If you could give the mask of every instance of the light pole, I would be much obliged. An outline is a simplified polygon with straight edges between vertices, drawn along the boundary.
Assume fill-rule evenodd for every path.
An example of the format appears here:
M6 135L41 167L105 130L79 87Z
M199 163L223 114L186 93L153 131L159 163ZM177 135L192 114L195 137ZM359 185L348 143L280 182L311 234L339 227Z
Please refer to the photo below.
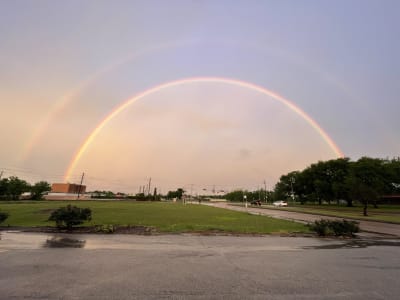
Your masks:
M247 200L247 195L245 195L243 197L245 202L245 206L247 209L248 205Z
M295 180L292 176L290 180L291 186L291 194L293 205L295 204L295 199L294 195L293 184Z

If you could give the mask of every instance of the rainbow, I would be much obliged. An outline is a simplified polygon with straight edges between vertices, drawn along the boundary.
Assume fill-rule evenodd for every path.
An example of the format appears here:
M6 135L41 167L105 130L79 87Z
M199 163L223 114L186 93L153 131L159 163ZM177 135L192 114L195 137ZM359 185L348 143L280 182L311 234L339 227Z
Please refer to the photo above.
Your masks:
M142 56L150 54L161 50L195 44L199 42L197 39L189 39L175 42L171 42L155 45L136 52L124 58L110 64L97 71L83 81L77 86L69 91L63 96L57 100L48 113L41 121L31 136L26 142L19 155L20 161L25 161L30 155L34 147L57 116L61 114L70 103L75 99L89 86L93 84L103 76L117 68L129 62Z
M82 156L89 146L104 127L121 112L137 101L150 95L165 89L181 85L196 83L217 83L233 85L253 90L279 101L301 117L313 128L330 147L337 157L344 157L343 153L329 135L323 130L319 124L300 108L291 101L272 91L252 83L247 82L235 79L215 77L197 77L193 78L188 78L167 82L148 89L136 95L120 104L111 111L95 128L88 136L78 149L72 159L64 176L64 181L69 181L71 175Z

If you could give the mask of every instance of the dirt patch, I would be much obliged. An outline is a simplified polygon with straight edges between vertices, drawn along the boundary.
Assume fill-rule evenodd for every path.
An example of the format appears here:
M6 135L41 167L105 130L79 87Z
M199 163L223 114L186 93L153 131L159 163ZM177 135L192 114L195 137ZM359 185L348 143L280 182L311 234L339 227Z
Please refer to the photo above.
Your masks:
M13 231L26 232L49 233L58 233L81 234L121 234L144 235L159 235L182 234L187 234L207 236L250 236L254 237L271 236L294 237L316 237L316 234L312 233L279 233L279 232L267 234L255 233L243 233L215 230L195 231L175 232L159 232L155 227L141 226L113 226L112 230L109 230L110 226L106 226L98 225L100 226L76 227L71 230L63 229L59 229L55 227L46 226L38 227L13 227L4 226L0 227L0 231Z

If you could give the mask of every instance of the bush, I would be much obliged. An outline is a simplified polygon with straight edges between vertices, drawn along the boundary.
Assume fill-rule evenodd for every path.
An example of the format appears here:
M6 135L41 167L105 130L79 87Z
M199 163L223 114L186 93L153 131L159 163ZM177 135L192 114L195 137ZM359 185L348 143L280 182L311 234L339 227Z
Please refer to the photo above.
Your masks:
M110 234L115 232L116 228L116 226L115 226L111 224L111 225L104 224L102 225L96 226L96 232L105 233L110 233Z
M0 212L0 224L6 220L9 216L9 214L5 212Z
M343 220L341 221L331 221L331 227L333 232L335 236L354 236L354 232L355 233L359 232L359 229L358 222L352 221Z
M318 221L316 221L312 224L308 224L308 225L310 229L311 230L315 232L320 236L323 236L330 235L329 222L330 221L322 219Z
M355 221L351 221L343 220L342 221L336 220L326 220L322 219L311 224L308 225L310 229L315 232L320 236L327 236L331 235L340 236L354 236L355 233L359 232L359 223Z
M73 226L82 224L85 221L91 221L91 208L81 208L74 206L68 205L68 206L60 208L52 212L48 220L49 221L55 221L58 228L62 228L66 227L68 229L72 229Z

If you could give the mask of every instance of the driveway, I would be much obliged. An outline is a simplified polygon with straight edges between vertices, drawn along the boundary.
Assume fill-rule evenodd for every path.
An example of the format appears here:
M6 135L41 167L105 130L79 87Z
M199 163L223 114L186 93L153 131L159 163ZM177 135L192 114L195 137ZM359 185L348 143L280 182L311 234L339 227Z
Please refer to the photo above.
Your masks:
M340 218L325 216L287 211L274 209L251 207L246 208L244 207L231 205L227 203L217 202L219 203L207 203L203 202L202 204L222 208L238 211L251 213L252 214L263 215L281 219L289 220L306 223L321 219L321 218L334 220L335 219L344 219ZM367 221L359 220L360 228L362 231L394 236L396 237L400 237L400 225L396 224L387 223L381 222Z

